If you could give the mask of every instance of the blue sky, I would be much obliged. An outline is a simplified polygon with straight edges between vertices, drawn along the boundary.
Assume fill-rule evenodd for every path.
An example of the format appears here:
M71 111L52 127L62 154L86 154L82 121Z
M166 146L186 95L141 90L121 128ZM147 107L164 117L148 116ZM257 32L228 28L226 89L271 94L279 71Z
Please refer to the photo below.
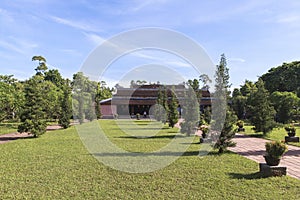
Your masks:
M171 29L182 33L199 43L205 50L215 64L219 62L221 53L225 53L230 71L231 81L234 87L239 86L246 79L256 81L257 77L272 67L276 67L284 62L289 62L300 59L300 1L294 0L279 1L243 0L239 1L229 0L192 1L174 0L105 0L101 1L77 0L72 1L50 0L1 0L0 7L0 74L14 74L17 79L26 79L35 73L36 63L31 61L32 55L41 55L46 58L49 68L58 68L64 77L70 77L79 70L84 61L92 51L105 40L119 33L132 29L148 27L157 27ZM149 63L146 59L153 61L153 57L157 57L158 53L146 51L142 54L145 60L141 60L141 56L136 56L115 62L110 73L106 79L113 84L124 70L130 65L140 65ZM185 62L168 54L164 63L174 66L186 78L194 78L194 72L187 67ZM158 64L162 57L159 52ZM119 70L119 73L112 73Z

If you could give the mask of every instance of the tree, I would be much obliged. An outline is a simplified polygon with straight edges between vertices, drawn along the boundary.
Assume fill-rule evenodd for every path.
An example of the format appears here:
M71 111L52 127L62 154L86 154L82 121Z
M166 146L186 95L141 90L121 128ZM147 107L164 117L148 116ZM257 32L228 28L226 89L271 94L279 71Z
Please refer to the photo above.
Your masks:
M300 86L299 88L300 82L300 61L295 61L288 63L284 63L280 66L271 68L267 73L262 75L261 77L265 84L265 88L269 91L270 94L276 91L283 92L287 91L288 92L295 92L299 98L300 96Z
M26 80L25 87L25 106L20 118L22 123L18 126L18 132L27 132L33 134L34 137L38 137L46 132L46 120L45 122L46 113L44 109L43 109L45 104L44 93L43 83L44 79L41 75L35 75L27 81Z
M227 66L226 58L224 54L221 55L220 63L217 67L215 77L216 81L215 90L216 97L220 99L220 102L218 106L220 106L220 113L215 113L221 117L221 118L225 117L225 121L221 130L221 132L217 142L216 143L214 147L217 149L219 153L223 153L227 148L228 147L234 146L236 144L235 143L231 141L234 136L234 125L237 119L237 118L233 113L229 106L226 103L230 93L229 88L230 88L229 77L230 79L229 73L229 69ZM218 124L215 124L214 129L215 127L217 131L220 128ZM218 122L222 120L217 120L216 123L220 123Z
M276 121L282 123L288 123L292 121L295 114L296 114L297 108L299 104L300 100L295 93L291 92L282 92L276 91L272 93L270 97L270 100L276 112Z
M159 87L158 94L155 107L154 114L155 118L157 121L161 121L162 119L162 115L164 114L163 107L163 96L162 87Z
M258 132L263 132L263 134L266 134L272 130L274 126L274 121L275 111L269 100L269 92L265 89L263 80L260 77L257 83L256 82L257 91L253 92L250 96L250 102L249 100L250 105L250 109L252 116L250 119L253 126L254 125L255 127L255 131Z
M171 97L169 105L169 116L168 114L169 118L168 120L169 122L169 127L172 127L173 129L174 125L178 122L179 115L178 112L177 108L178 110L178 104L174 93L174 89L172 89L171 93Z
M17 82L17 79L13 78L13 75L0 75L0 122L4 120L13 119L13 120L18 118L20 114L22 108L24 104L24 97L23 86L24 85L19 82Z
M199 82L202 82L203 83L202 88L206 88L209 89L209 87L208 83L211 83L212 81L207 74L201 74L199 77Z
M236 114L239 120L240 119L244 119L246 115L247 98L246 96L243 96L239 89L235 88L232 95L232 108L233 110Z
M106 82L104 81L102 81L97 83L97 87L95 97L95 110L97 118L98 119L102 118L101 117L101 108L100 101L106 99L110 98L112 97L112 93L113 89L110 89L110 88L106 86Z
M64 89L63 94L63 98L62 98L60 106L61 106L59 118L59 124L65 129L69 127L70 125L70 119L72 114L71 97L71 90L69 85L69 81L67 79Z
M181 132L187 134L187 136L189 136L194 133L195 133L195 127L199 126L198 125L200 112L199 111L199 105L198 100L193 88L191 87L189 87L186 92L185 97L185 99L183 107L182 115L184 119L184 121L181 125Z
M57 88L58 86L58 88L63 90L65 86L65 81L62 77L58 70L56 69L51 69L53 70L46 71L45 74L45 80L48 81L52 82Z
M33 56L32 59L32 61L39 61L39 64L35 70L36 70L36 75L43 75L48 68L46 64L46 59L42 56Z

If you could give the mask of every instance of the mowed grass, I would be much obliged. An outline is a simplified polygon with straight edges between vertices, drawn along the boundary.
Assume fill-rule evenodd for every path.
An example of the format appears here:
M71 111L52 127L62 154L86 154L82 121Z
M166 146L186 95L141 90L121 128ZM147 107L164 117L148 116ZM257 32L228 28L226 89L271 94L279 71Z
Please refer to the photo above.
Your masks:
M271 132L265 135L264 136L262 132L255 133L253 129L252 131L253 126L250 126L248 125L243 128L245 128L245 132L241 132L242 134L246 134L255 137L264 138L270 140L274 140L283 141L285 140L285 136L288 136L287 133L283 127L278 128L274 128ZM300 127L298 126L296 126L296 136L300 137ZM291 142L287 143L289 144L300 147L300 143Z
M0 135L11 133L17 132L17 130L19 123L0 123Z
M213 153L207 156L198 158L199 144L193 143L185 154L168 166L155 172L138 174L130 173L114 170L98 162L84 147L74 127L68 129L49 132L37 139L23 139L0 145L1 152L0 167L0 199L300 199L300 181L289 177L258 178L258 164L233 153L227 153L220 155ZM114 120L103 120L99 122L112 142L133 151L145 151L154 150L171 141L177 129L163 129L156 137L146 138L125 137L125 132L119 130ZM142 122L138 122L140 127Z

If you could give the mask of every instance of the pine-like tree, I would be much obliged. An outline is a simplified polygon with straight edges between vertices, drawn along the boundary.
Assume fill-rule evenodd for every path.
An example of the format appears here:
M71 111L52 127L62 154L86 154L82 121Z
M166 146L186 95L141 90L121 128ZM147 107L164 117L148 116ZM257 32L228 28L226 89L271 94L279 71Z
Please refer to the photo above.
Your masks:
M250 105L250 112L252 113L251 122L255 127L255 131L258 132L263 132L263 134L266 134L272 130L274 126L274 121L275 111L269 100L269 92L265 89L263 80L260 77L258 81L256 84L257 90L250 95L250 101L249 99Z
M63 93L63 97L61 101L61 106L59 118L59 124L65 129L69 127L70 125L70 119L72 114L71 97L70 98L71 93L71 89L67 80L66 82Z
M218 149L219 153L223 153L227 148L228 147L234 146L236 144L235 143L231 141L234 136L234 125L237 119L236 115L235 115L227 104L227 100L229 97L230 92L229 90L230 86L229 81L230 76L229 75L229 70L227 66L226 58L224 54L221 55L220 63L217 67L215 77L215 83L216 81L215 90L215 95L219 100L217 107L220 113L215 113L215 115L220 115L215 118L213 117L215 119L220 119L215 121L215 123L220 123L221 119L221 118L225 117L225 120L223 126L219 126L219 124L215 124L214 128L218 128L215 130L221 130L221 132L217 141L214 147Z
M172 127L173 129L174 125L178 122L179 115L178 112L177 108L178 110L178 105L175 94L174 95L174 89L172 89L173 91L171 91L171 97L169 105L169 116L168 114L169 118L168 120L169 122L169 127Z
M197 97L193 88L191 87L190 86L187 90L187 92L185 95L185 99L183 107L182 116L184 118L184 122L181 125L181 132L187 134L187 136L189 136L194 133L195 133L195 127L197 127L198 126L200 114L199 109L199 105Z
M161 87L159 87L158 94L155 107L154 114L155 118L157 121L161 121L162 117L163 109L162 105L163 103L162 97L163 99L163 95Z
M163 86L163 93L162 104L164 109L161 114L162 118L161 116L161 120L164 124L165 123L168 121L169 107L168 89L166 86Z
M18 126L18 132L24 132L31 133L34 137L38 137L46 132L46 127L47 127L45 119L46 117L46 113L44 109L43 109L45 104L46 104L44 97L44 91L43 84L44 80L43 76L39 75L35 75L25 83L25 102L24 109L20 117L22 123Z

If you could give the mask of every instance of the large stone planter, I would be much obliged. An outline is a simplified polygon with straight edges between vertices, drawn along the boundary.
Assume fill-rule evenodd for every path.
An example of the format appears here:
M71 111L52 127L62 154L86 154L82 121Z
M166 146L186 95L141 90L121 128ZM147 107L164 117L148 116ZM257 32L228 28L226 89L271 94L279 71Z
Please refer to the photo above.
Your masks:
M285 136L285 142L299 142L299 137L295 137Z

